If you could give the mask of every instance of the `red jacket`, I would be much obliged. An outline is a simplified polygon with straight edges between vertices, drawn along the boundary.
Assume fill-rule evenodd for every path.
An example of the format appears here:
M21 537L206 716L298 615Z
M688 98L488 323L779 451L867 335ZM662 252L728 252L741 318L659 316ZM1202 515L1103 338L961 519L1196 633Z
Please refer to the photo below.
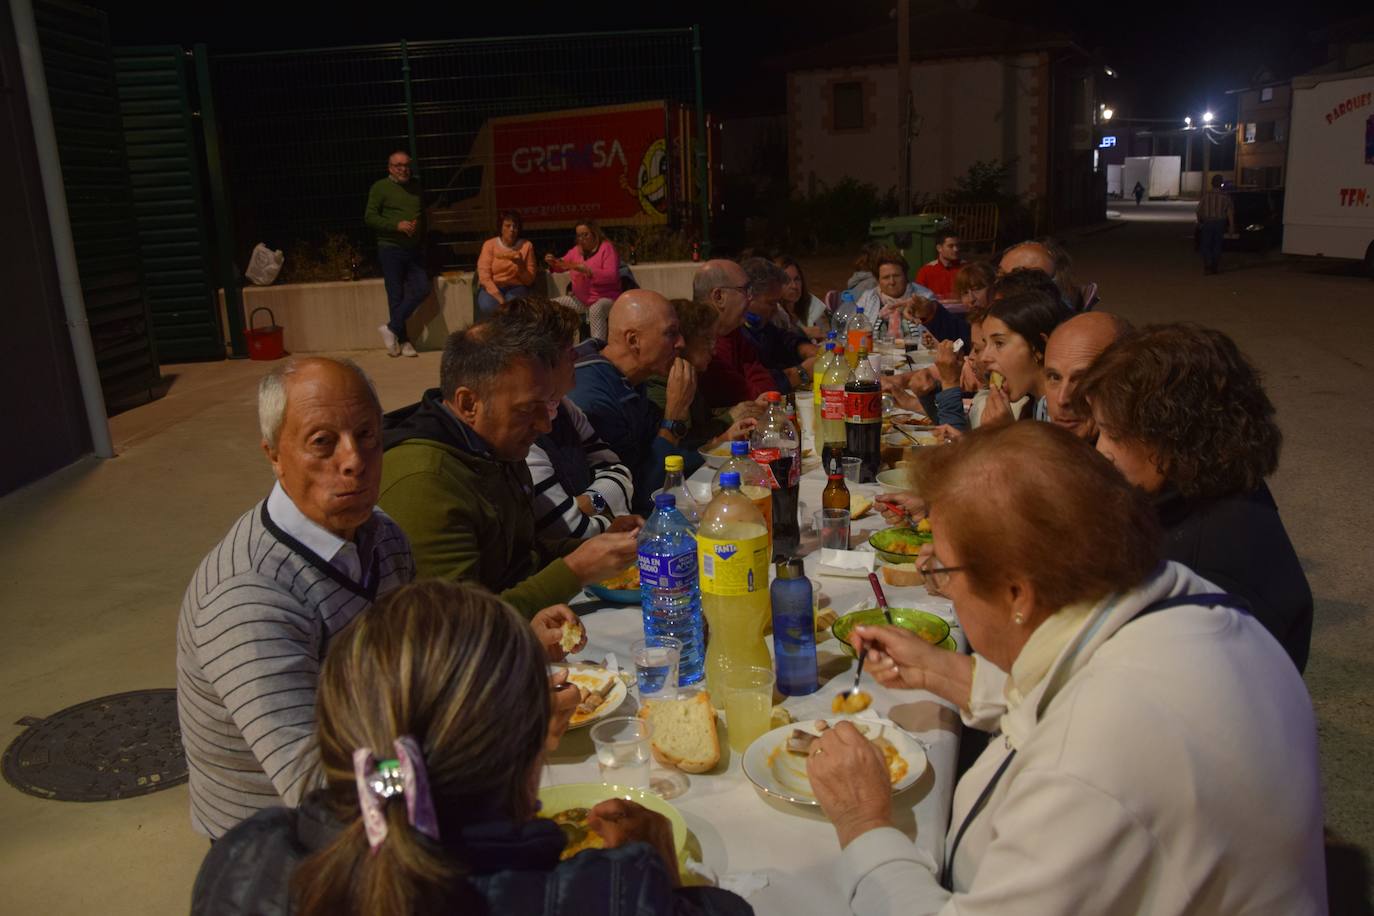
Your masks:
M761 361L755 348L744 337L738 328L731 333L718 337L712 361L706 373L698 377L698 388L705 394L708 406L714 408L732 406L742 401L753 400L768 391L778 389L773 377Z
M941 299L953 299L953 285L955 277L963 265L963 261L957 261L947 267L943 265L938 258L924 265L919 269L915 278L915 282L930 289Z

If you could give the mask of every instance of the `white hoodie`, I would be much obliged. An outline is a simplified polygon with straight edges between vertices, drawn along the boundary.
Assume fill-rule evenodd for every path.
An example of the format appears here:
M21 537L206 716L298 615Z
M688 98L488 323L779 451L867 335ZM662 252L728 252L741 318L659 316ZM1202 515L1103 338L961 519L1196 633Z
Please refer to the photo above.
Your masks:
M1319 775L1314 716L1305 685L1281 646L1250 616L1226 607L1183 606L1162 611L1121 630L1144 607L1164 598L1221 591L1179 564L1169 563L1134 592L1101 601L1037 686L1010 712L1001 692L1007 676L979 657L969 722L1003 722L1004 728L956 787L947 845L1012 747L1018 751L979 815L969 824L953 864L953 896L939 886L940 866L894 828L865 833L841 853L838 878L855 914L1002 916L1006 914L1278 914L1298 916L1327 913Z

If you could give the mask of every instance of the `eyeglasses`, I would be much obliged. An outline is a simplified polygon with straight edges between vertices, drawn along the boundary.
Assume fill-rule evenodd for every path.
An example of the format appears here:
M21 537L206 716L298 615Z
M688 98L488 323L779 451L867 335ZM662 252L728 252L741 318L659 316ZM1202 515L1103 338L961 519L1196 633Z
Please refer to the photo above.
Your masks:
M739 286L727 286L717 287L720 289L738 291L747 301L753 298L751 291L751 283Z
M933 556L918 567L924 578L929 580L937 589L943 591L948 583L951 573L966 571L969 567L965 566L956 566L948 567L935 565Z

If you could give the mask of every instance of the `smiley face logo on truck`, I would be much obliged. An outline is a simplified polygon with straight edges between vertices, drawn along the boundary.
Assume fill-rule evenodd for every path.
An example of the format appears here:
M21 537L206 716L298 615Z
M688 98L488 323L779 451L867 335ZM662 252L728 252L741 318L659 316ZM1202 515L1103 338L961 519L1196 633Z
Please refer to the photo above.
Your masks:
M637 172L636 183L636 190L640 205L645 213L656 216L667 213L667 181L668 159L665 139L661 138L656 140L647 148Z

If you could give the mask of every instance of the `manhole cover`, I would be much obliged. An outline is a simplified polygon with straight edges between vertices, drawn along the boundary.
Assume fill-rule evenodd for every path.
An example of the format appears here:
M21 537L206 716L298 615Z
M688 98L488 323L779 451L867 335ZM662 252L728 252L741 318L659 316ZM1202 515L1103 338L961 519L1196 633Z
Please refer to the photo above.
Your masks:
M3 755L4 779L22 792L44 798L68 801L104 801L138 796L174 786L187 780L187 767L180 738L175 689L151 689L112 695L77 704L38 721L12 742Z

